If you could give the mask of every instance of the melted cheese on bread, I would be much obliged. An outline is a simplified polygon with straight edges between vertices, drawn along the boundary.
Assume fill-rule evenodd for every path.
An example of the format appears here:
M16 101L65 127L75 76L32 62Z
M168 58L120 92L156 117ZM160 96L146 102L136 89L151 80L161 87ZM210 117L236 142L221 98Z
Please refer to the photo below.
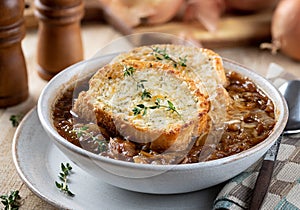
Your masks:
M76 102L73 110L81 117L86 118L95 119L99 125L105 128L114 135L120 135L129 140L141 143L151 143L151 148L156 151L175 150L182 150L186 149L193 139L201 134L207 128L209 105L206 95L197 87L194 81L186 77L177 69L167 64L163 64L158 62L130 60L110 64L105 66L101 69L91 78L89 90L80 94ZM149 92L150 97L142 98L144 92ZM132 70L131 74L125 75L125 70ZM134 113L135 109L140 111L140 113ZM89 109L85 107L93 107L93 110Z

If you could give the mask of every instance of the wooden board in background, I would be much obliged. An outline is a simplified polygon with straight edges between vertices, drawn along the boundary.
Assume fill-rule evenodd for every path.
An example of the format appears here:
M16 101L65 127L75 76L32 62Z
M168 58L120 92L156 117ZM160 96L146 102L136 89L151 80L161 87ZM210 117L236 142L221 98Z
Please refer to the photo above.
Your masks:
M134 30L136 32L157 32L170 33L175 35L179 35L183 33L187 33L194 39L198 41L205 47L215 48L222 47L226 47L246 45L254 44L259 43L263 41L270 41L271 33L271 24L272 12L266 12L248 15L233 15L225 17L222 17L219 23L218 30L215 32L209 32L203 28L202 24L196 23L192 23L172 22L161 25L149 27L139 27Z
M221 18L218 29L215 33L206 31L200 23L191 23L175 22L175 21L159 25L151 26L140 26L132 29L129 33L154 32L169 33L175 35L181 35L183 32L188 34L188 36L200 42L204 47L215 48L250 45L254 44L258 44L264 41L270 41L271 34L270 30L272 14L272 10L260 13L244 15L228 15ZM116 26L115 28L125 35L121 28L112 23L115 21L109 20L110 16L105 16L97 0L85 0L85 14L84 21L87 22L91 21L96 22L103 23L104 19ZM34 14L34 0L26 0L27 7L24 12L26 28L37 28L38 22ZM119 21L119 26L123 22Z

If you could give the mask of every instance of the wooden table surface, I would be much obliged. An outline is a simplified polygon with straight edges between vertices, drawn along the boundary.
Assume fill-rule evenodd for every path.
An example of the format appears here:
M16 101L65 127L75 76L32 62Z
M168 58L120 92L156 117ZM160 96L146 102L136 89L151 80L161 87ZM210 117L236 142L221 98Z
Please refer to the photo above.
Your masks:
M24 53L27 64L27 67L29 79L30 96L28 100L16 106L4 109L0 109L0 129L1 133L0 138L0 194L6 194L13 190L19 190L23 201L21 209L55 209L31 192L19 177L13 162L11 149L13 137L16 130L12 125L9 119L11 115L26 113L36 105L40 92L47 83L47 82L39 78L36 71L36 57L37 35L36 29L30 29L27 33L25 38L22 43ZM280 54L272 55L268 51L260 50L258 46L242 46L233 48L213 49L222 56L236 61L262 74L264 74L270 63L274 62L284 68L289 72L300 78L300 62L296 62L285 56ZM121 36L120 34L109 26L95 23L82 26L83 43L85 52L85 59L92 57L100 49L116 38Z

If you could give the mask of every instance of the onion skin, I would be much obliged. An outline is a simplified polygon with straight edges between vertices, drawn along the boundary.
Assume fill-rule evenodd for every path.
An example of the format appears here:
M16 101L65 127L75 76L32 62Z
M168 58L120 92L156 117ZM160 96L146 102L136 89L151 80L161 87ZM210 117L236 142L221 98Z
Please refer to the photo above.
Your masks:
M124 24L130 27L134 27L139 25L143 23L151 25L164 23L169 21L175 16L185 0L98 0L103 8L108 12L113 15L118 19L122 20Z
M272 22L271 30L272 36L272 47L281 50L281 52L294 59L300 61L300 0L281 0L275 10L273 15Z
M226 7L228 10L232 10L244 12L256 12L270 8L272 8L277 4L278 0L225 0Z

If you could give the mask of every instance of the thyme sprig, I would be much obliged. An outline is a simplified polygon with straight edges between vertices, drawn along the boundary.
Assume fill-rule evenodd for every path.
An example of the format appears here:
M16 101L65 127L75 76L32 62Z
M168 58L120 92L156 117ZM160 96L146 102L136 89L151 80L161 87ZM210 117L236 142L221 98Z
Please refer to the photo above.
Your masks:
M124 77L128 76L132 77L132 79L136 82L137 86L137 91L140 87L142 89L142 93L141 96L142 100L144 100L148 98L151 98L151 93L148 91L146 89L144 85L145 81L146 82L148 81L143 79L143 80L138 81L133 77L133 73L137 70L135 68L126 66L124 64L124 70L123 68L124 73Z
M137 106L132 109L134 116L141 114L144 116L147 114L147 109L152 109L167 108L167 111L171 111L176 113L177 115L181 117L180 113L176 110L176 108L172 102L168 100L167 101L167 105L165 105L161 104L161 100L162 99L158 98L155 101L155 105L151 106L147 106L143 104L138 104ZM124 70L123 68L124 73L124 77L129 76L133 78L133 79L137 84L137 89L142 88L141 100L151 99L152 97L151 93L145 89L144 85L143 83L148 81L146 80L142 80L138 81L133 77L133 73L137 70L135 68L126 66L124 64ZM171 61L178 63L166 54L165 50L163 51L158 48L153 49L154 51L163 55L165 59L166 59L173 60ZM182 63L180 65L184 66L185 65L183 62L187 60L185 59L186 60L181 60Z
M181 117L180 113L176 110L176 108L172 102L168 100L167 99L167 104L169 105L165 105L161 104L161 99L159 98L158 97L155 101L155 105L151 106L147 106L143 104L139 104L135 106L132 110L135 117L136 116L140 114L143 116L147 114L147 110L149 109L153 109L166 108L167 111L175 112L179 117Z
M60 183L56 181L55 182L56 187L61 191L66 194L72 197L76 195L70 191L67 182L68 184L68 176L69 176L72 169L71 165L68 163L67 162L65 166L62 162L61 165L61 172L59 174L59 178L62 182Z
M177 58L180 60L178 61L177 61L169 55L167 54L166 49L160 49L157 47L155 48L150 48L156 53L155 55L156 59L161 60L165 59L168 60L172 61L173 63L173 65L176 69L179 66L185 67L188 65L186 64L187 60L186 57L182 58L182 57Z
M82 137L85 138L91 139L98 144L98 148L99 152L107 151L108 145L105 139L100 139L96 136L95 136L90 132L88 131L89 127L85 125L84 126L77 128L75 128L71 131L75 133L76 133L77 137L80 138Z
M21 199L20 194L19 196L19 191L17 190L15 191L11 191L9 195L8 194L6 195L2 195L0 196L1 200L1 202L4 206L4 210L18 210L21 205L20 201Z

